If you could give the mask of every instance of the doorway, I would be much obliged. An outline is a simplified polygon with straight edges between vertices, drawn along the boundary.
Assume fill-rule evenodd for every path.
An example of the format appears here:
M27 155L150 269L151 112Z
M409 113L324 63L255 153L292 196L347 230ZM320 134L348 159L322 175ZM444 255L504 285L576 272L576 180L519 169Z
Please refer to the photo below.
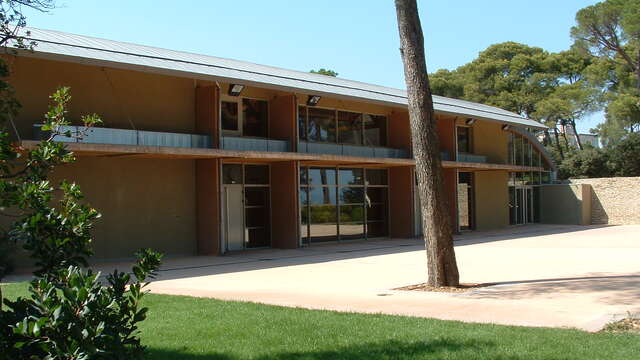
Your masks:
M227 251L235 251L256 248L263 248L271 246L270 207L270 169L268 165L243 164L222 164L223 179L222 192L223 248Z
M537 222L539 215L539 207L537 204L537 190L532 186L513 186L509 187L510 225L522 225Z

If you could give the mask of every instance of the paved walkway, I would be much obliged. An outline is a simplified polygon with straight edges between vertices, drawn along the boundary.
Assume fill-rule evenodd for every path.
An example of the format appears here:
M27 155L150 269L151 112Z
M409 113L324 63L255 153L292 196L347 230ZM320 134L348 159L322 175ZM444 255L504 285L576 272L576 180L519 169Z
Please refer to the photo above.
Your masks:
M546 225L509 228L501 231L468 233L456 238L456 251L462 282L497 284L461 293L439 293L392 290L399 287L425 282L426 270L424 247L420 240L394 240L328 245L292 250L259 250L218 257L194 257L165 260L160 278L149 287L155 293L178 294L257 302L278 305L344 311L397 314L463 321L535 326L572 327L595 331L614 318L625 315L628 311L640 313L640 226L590 227Z

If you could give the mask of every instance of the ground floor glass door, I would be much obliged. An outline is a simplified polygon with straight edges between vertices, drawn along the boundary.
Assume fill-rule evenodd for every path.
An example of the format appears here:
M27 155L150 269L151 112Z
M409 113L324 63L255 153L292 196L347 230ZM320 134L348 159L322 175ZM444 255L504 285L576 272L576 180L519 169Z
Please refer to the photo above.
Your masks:
M267 247L271 246L270 205L270 173L268 165L241 164L223 164L222 208L224 247L226 251L233 251L246 249Z
M518 225L530 223L539 222L538 188L533 186L509 186L509 193L510 223L512 225Z

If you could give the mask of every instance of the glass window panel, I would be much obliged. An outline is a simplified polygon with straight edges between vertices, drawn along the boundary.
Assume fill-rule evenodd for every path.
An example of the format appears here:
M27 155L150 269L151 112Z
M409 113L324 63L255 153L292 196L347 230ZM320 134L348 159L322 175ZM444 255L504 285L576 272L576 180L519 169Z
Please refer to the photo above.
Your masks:
M305 185L308 184L308 169L306 168L300 168L300 183L301 185Z
M370 187L368 188L367 189L367 204L384 203L388 202L387 201L387 188L379 187Z
M384 237L388 236L388 233L387 226L386 222L370 222L366 224L367 237L370 238L380 237Z
M340 240L347 240L360 239L364 238L365 228L363 223L349 224L345 224L341 223L339 228L340 230Z
M339 177L339 185L359 185L364 183L363 174L363 169L347 169L341 168L338 173Z
M387 185L388 183L387 170L385 169L366 169L366 176L367 184L370 185Z
M342 187L339 189L340 203L343 204L347 204L364 203L364 187Z
M308 199L311 205L336 204L336 187L310 187L308 195L310 199Z
M340 223L354 222L358 222L360 223L364 221L364 205L340 205Z
M541 175L542 176L541 181L543 184L547 184L551 183L551 178L550 173L545 171L546 172L542 172Z
M304 106L299 106L298 109L298 127L300 140L306 140L307 138L307 127L306 120L307 116L306 111L306 107Z
M387 216L386 211L386 207L383 203L379 205L372 205L367 208L367 221L386 221Z
M508 163L513 165L515 160L513 150L514 152L514 134L511 132L509 132L508 135Z
M267 206L269 198L269 187L245 187L245 206Z
M336 185L336 170L333 168L309 168L308 175L309 185Z
M310 224L327 223L337 223L337 206L331 205L322 205L318 206L310 206Z
M267 101L250 99L243 99L242 103L243 105L243 135L246 136L261 137L265 138L268 137L268 105Z
M245 184L269 184L269 169L268 165L245 165Z
M314 108L308 108L308 141L325 142L336 142L336 126L335 111L326 109Z
M515 225L517 222L516 212L517 208L516 199L515 187L511 186L510 186L508 190L509 192L509 213L510 225Z
M307 187L300 187L300 194L299 192L300 204L303 205L307 205L308 203L308 198Z
M526 152L525 153L525 165L527 166L531 166L532 162L532 158L531 160L532 154L532 149L531 142L530 144L527 140L525 147Z
M239 131L238 120L238 105L236 102L232 102L222 101L221 104L221 124L222 130L235 131Z
M268 228L256 228L252 229L248 229L247 232L248 237L246 241L246 247L249 248L267 247L271 245L270 238L270 232Z
M364 144L368 146L386 146L387 142L386 140L387 136L386 123L387 121L385 116L382 116L365 114L363 115L364 131Z
M540 153L536 150L534 148L532 155L532 166L539 167L540 165Z
M465 153L472 153L471 144L471 128L467 127L457 127L457 140L458 152Z
M362 144L362 135L363 131L362 126L362 114L358 113L339 111L338 114L338 143L353 144L359 145Z
M523 140L521 136L517 135L516 134L515 141L515 153L514 151L515 157L515 164L518 165L523 165Z
M223 164L223 184L242 184L242 164Z
M253 227L267 227L269 224L269 216L267 207L252 207L245 209L245 216L246 226L250 228Z

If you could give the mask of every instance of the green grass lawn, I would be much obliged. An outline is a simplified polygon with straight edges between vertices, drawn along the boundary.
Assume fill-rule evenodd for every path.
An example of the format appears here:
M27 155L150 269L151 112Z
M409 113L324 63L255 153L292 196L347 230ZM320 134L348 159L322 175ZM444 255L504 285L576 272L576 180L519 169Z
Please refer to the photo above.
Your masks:
M157 295L150 294L144 302L150 307L149 317L141 326L143 343L148 346L150 359L174 359L193 360L216 359L259 359L263 360L304 359L365 359L369 360L386 359L546 359L640 359L640 335L602 333L592 334L576 330L489 325L396 316L359 314L309 310L179 296ZM13 298L26 293L26 284L12 284L2 288L5 296Z

